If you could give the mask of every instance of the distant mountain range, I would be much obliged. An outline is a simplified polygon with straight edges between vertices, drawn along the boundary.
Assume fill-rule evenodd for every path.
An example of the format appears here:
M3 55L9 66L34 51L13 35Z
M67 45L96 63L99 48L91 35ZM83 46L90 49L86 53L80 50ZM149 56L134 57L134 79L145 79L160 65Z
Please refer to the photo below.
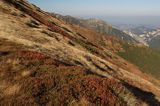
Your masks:
M153 48L158 48L159 50L160 46L160 30L158 27L157 29L153 28L152 28L141 26L133 28L132 28L128 30L124 30L125 34L126 33L135 39L136 39L140 42Z

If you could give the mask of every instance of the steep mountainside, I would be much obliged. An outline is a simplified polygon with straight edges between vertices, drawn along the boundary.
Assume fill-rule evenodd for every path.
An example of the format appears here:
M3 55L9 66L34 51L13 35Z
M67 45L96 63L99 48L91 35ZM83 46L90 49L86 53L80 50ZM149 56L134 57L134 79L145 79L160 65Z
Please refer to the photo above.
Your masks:
M96 30L98 32L102 34L106 34L110 36L114 36L126 41L133 42L137 42L136 40L127 34L122 31L119 30L113 27L105 22L101 20L93 19L83 19L77 18L70 16L64 16L57 14L52 13L53 16L62 20L70 24L73 24L78 25L82 27L92 29L92 30Z
M98 105L107 106L124 106L129 105L134 106L136 105L140 106L147 105L160 106L160 87L159 83L160 81L144 73L136 66L126 61L117 55L116 52L120 52L124 50L120 40L99 34L91 30L68 24L50 15L34 5L32 5L25 0L1 0L0 3L0 76L0 105L13 106L25 105L33 106L31 105L44 106L56 106L69 105L75 106L79 105L88 106L94 106Z

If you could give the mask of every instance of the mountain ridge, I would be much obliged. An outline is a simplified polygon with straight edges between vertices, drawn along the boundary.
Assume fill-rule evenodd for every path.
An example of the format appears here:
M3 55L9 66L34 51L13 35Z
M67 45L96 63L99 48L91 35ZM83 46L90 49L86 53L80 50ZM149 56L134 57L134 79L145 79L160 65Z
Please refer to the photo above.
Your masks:
M51 13L54 17L58 17L57 18L62 20L70 24L73 24L78 25L82 27L90 29L95 30L99 33L108 35L109 36L114 36L119 38L120 39L130 42L138 43L135 39L131 37L122 31L121 31L116 28L115 28L111 25L106 23L105 21L97 19L92 18L90 19L85 19L77 18L67 15L69 16L65 16L58 14Z

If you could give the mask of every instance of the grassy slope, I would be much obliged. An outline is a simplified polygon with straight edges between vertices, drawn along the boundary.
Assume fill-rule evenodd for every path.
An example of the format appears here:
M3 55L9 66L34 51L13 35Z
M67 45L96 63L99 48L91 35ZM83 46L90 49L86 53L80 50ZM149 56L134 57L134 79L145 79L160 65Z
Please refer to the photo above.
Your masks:
M155 99L153 94L149 92L146 92L129 84L116 81L115 79L110 79L102 77L92 73L88 70L84 68L79 66L75 66L71 64L66 64L63 62L57 60L42 53L37 52L28 50L28 48L22 45L16 44L12 42L9 42L4 39L0 40L0 59L0 63L4 67L1 67L0 71L1 79L0 77L1 86L0 105L9 105L11 104L15 106L19 106L19 104L24 105L36 105L34 106L41 105L66 106L74 105L87 106L93 105L110 106L116 105L117 106L124 106L128 104L134 105L138 102L146 101L147 104L157 105L159 102ZM3 81L8 83L2 83Z
M128 91L123 85L119 83L114 80L112 80L95 75L87 70L81 67L72 65L68 65L62 62L56 60L44 54L33 51L27 50L27 47L3 40L0 40L0 59L0 63L4 67L1 67L0 72L1 77L0 82L5 81L9 83L2 84L0 90L2 93L0 96L0 105L7 105L11 104L17 106L20 104L23 105L63 105L94 105L92 104L101 105L124 105L127 103L120 97L124 95L126 91L129 95L130 94L126 101L129 101L133 94Z
M130 45L125 43L124 45L123 43L123 47L125 51L126 52L119 52L118 55L119 55L125 59L131 62L140 67L140 69L144 72L148 74L150 74L158 78L160 78L160 70L159 72L160 68L160 51L145 47L131 46Z
M25 10L25 12L29 12L32 17L40 22L44 25L48 26L49 30L55 33L58 33L58 37L63 35L63 39L60 41L53 37L57 37L57 34L51 34L44 32L49 36L43 35L42 37L40 32L36 34L37 38L34 38L34 34L25 33L25 29L31 32L28 27L23 29L19 28L16 32L18 31L27 34L26 36L21 33L21 37L31 37L30 36L35 39L32 41L27 38L25 38L25 41L30 41L31 45L35 42L41 43L40 42L45 39L49 41L52 40L52 49L47 48L49 44L47 45L43 44L44 50L40 44L35 46L34 49L37 48L42 51L37 52L30 50L26 43L21 43L17 38L17 34L12 34L17 41L18 42L13 41L13 42L2 40L0 42L0 60L1 58L0 64L3 66L0 70L0 89L0 93L0 105L4 105L10 104L17 105L21 104L24 105L28 104L29 105L82 105L80 104L87 105L116 105L135 104L143 102L154 105L159 103L155 98L155 92L157 87L152 86L155 91L151 90L151 92L145 92L149 91L140 86L139 82L134 78L138 78L138 76L134 75L128 73L124 70L119 70L107 61L97 58L103 56L107 58L107 56L100 53L104 53L102 48L90 42L86 39L79 39L80 35L75 34L71 31L72 34L68 33L66 29L62 29L62 24L60 21L59 26L47 21L49 17L45 15L40 15L43 13L36 12L25 7L15 4ZM74 62L77 64L70 63L70 58L66 59L67 56L71 57L79 63L83 63L80 68L78 63ZM81 45L82 47L86 49L86 52L77 52L78 50L77 44ZM113 79L109 79L108 77L100 77L105 73L103 72L113 75ZM32 32L36 31L35 26L35 22L31 21L31 24L27 24L35 30ZM17 26L19 25L16 20L18 16L12 16L7 13L10 18L14 18L14 22L15 21ZM120 82L115 79L121 78L121 72L126 76ZM150 82L143 80L140 82L148 82L146 85L146 89L150 88ZM68 46L66 38L74 43L70 43L73 47ZM101 70L100 73L95 74L91 73L98 69ZM6 21L7 24L1 24L5 26L11 24L9 20ZM61 55L50 55L47 50L53 54L56 53ZM60 54L67 50L66 54L71 54L69 55ZM136 85L131 84L131 81L135 81ZM21 21L20 25L24 24L24 20ZM84 57L81 59L77 59L78 56ZM123 61L117 62L115 58L114 62L123 63ZM12 32L16 30L9 27ZM131 77L130 74L133 77L129 80L127 76ZM52 50L56 47L56 51ZM40 27L36 27L37 28L40 30ZM8 32L4 29L5 33ZM58 51L62 51L59 54ZM119 74L117 71L121 71ZM154 94L150 93L154 91ZM44 26L43 28L41 30L44 30ZM16 24L12 24L12 26ZM61 48L64 47L65 49ZM74 50L71 52L69 51Z

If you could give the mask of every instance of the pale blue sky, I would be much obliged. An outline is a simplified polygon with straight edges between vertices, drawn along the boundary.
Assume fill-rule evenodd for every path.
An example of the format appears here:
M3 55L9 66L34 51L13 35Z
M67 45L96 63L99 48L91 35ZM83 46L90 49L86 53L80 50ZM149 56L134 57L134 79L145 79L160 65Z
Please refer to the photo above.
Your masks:
M136 19L133 17L142 16L147 16L147 19L145 19L145 23L146 21L147 23L149 18L149 22L152 23L151 20L153 20L155 24L158 21L155 21L160 19L160 18L156 16L160 16L160 0L27 0L35 4L41 8L46 11L53 12L65 15L69 15L81 17L99 17L105 19L105 17L109 17L108 20L109 22L111 18L113 22L114 21L121 21L121 20L113 20L114 19L113 17L122 17L122 21L124 21L125 21L123 17L132 17L132 19ZM143 22L143 17L142 20ZM121 18L117 18L119 19Z
M118 16L120 15L122 16L135 15L137 16L142 15L140 16L147 15L151 16L150 15L154 16L156 15L160 15L160 0L28 0L31 2L35 4L48 11L52 12L57 12L63 14L67 14L80 16L91 15L107 15Z

